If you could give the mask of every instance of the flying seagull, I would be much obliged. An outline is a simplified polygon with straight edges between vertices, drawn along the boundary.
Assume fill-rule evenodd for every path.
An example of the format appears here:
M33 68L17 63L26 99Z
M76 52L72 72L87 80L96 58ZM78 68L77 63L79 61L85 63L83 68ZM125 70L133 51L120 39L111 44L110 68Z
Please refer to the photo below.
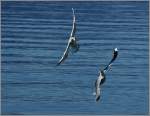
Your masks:
M107 72L110 68L113 62L114 62L118 55L118 50L116 47L113 51L113 57L107 66L102 70L101 69L98 77L96 81L95 82L95 90L96 100L97 102L100 98L100 90L101 86L105 81L106 79L105 72Z
M77 41L77 38L75 37L76 27L76 22L74 10L72 7L73 17L73 24L72 29L69 40L68 41L67 47L66 48L62 56L57 65L59 65L64 62L66 58L67 58L70 51L71 50L75 50L72 52L77 52L79 49L79 45Z

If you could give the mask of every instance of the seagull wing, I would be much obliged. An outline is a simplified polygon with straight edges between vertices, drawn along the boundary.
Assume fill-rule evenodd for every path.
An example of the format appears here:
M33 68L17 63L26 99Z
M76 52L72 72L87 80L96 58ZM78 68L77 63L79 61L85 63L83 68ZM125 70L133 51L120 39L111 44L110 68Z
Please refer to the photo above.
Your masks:
M112 64L116 59L118 55L118 51L113 50L115 51L113 51L113 56L111 60L108 65L104 68L104 72L105 72L109 69Z
M71 34L70 36L73 37L75 36L76 28L76 23L74 10L72 7L73 15L73 24Z
M97 102L100 98L100 84L101 80L102 79L98 78L95 83L95 87L96 91L95 90L96 96L96 100ZM99 81L99 79L100 79L100 80Z
M100 98L100 86L97 90L96 95L96 100L97 102Z
M98 78L95 82L96 94L96 100L97 102L100 98L100 95L101 83L105 77L104 77L103 73L105 72L101 71L100 70L100 74Z
M63 54L63 55L59 61L57 65L59 65L63 62L65 61L65 60L68 56L70 46L70 42L68 42L68 44Z

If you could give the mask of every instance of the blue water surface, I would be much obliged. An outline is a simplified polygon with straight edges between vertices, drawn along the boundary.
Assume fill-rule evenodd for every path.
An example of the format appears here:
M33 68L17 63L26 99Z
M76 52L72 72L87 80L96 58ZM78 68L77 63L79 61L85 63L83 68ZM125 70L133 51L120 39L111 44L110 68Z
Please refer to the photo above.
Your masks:
M45 2L29 1L27 2L3 1L1 13L2 13L1 20L2 37L1 42L1 60L2 99L2 114L48 114L101 114L111 114L115 115L120 114L148 114L149 104L148 90L149 88L149 80L148 71L149 67L148 63L149 43L148 28L149 21L148 14L149 7L147 2L135 2L104 1L94 2L68 2L53 2L49 1ZM80 44L80 50L76 53L70 55L63 65L57 66L56 65L64 51L68 41L72 26L72 8L74 8L76 17L77 29L76 35ZM95 102L95 96L93 96L94 88L94 83L98 76L99 69L104 68L110 60L112 56L112 52L114 47L117 47L119 51L119 55L112 68L106 75L106 81L101 89L101 98L99 102Z

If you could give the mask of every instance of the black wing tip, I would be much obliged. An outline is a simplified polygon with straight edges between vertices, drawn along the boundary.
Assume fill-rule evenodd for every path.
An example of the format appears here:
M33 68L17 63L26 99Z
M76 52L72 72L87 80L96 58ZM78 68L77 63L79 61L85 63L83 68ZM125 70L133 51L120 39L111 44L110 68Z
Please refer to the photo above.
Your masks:
M115 47L113 51L115 51L113 53L115 58L116 57L118 56L118 49L116 48Z
M60 62L59 62L55 65L58 66L62 63Z
M114 51L114 53L118 53L118 49L116 48L112 51Z
M96 102L98 102L100 98L100 97L99 95L96 99Z

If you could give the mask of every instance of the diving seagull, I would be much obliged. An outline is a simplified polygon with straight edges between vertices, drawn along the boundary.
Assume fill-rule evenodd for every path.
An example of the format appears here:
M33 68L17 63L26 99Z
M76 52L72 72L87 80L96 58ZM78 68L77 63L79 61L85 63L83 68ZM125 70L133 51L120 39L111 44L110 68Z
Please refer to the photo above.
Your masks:
M96 81L95 82L95 90L96 100L97 102L100 98L100 93L101 85L105 82L106 78L105 73L110 69L112 64L116 59L118 55L118 50L116 47L113 51L113 56L111 60L106 67L102 70L101 69L98 77Z
M57 65L59 65L64 62L66 58L67 58L70 51L72 49L75 51L73 52L77 52L79 49L79 45L77 41L77 38L75 37L76 27L76 22L74 10L72 7L73 17L73 24L72 29L69 40L68 41L67 47L66 48L62 56Z

